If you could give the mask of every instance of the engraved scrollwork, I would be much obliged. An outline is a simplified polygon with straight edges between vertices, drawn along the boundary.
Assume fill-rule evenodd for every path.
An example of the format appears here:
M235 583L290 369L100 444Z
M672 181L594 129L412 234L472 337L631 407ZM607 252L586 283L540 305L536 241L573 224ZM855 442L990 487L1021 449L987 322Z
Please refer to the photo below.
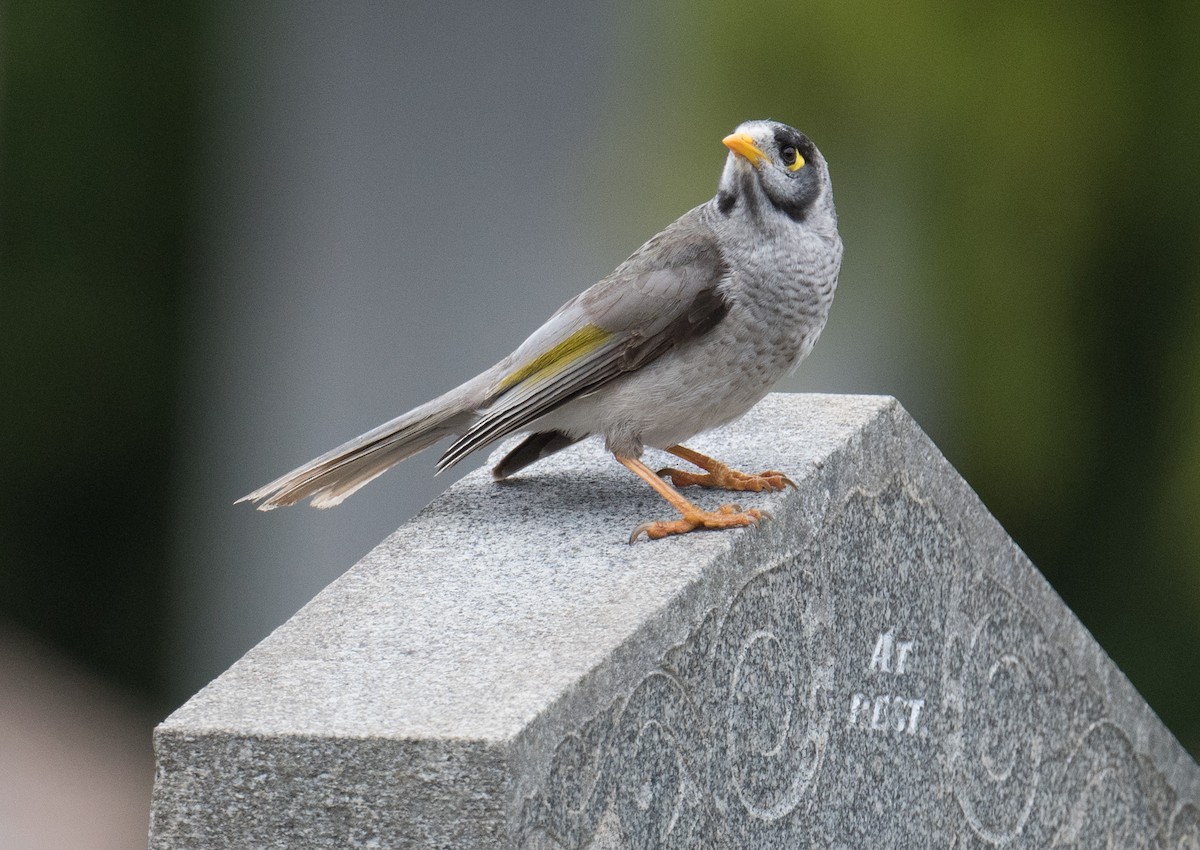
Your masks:
M748 580L723 613L713 611L685 642L665 654L660 667L643 678L622 704L616 704L558 746L544 790L527 799L522 816L524 833L548 837L557 847L588 848L597 840L602 825L616 823L623 847L642 848L742 847L765 831L787 834L789 817L804 807L819 773L832 714L820 697L829 684L831 662L815 653L820 648L824 602L810 571L799 568L792 557Z
M1178 807L1172 812L1160 842L1156 847L1162 850L1200 850L1200 809L1195 805L1187 804Z
M1006 592L984 582L967 602L967 617L973 620L957 647L958 660L947 680L945 693L953 728L947 739L952 792L972 831L987 844L1002 846L1025 833L1044 780L1043 762L1048 753L1048 740L1057 721L1045 695L1053 692L1053 670L1040 625Z
M691 848L710 829L707 799L702 792L705 755L701 732L701 721L680 682L666 673L656 672L644 679L631 697L620 717L611 768L620 779L614 785L616 810L622 830L635 850L658 848Z
M780 652L780 640L770 632L758 630L744 639L733 674L727 719L727 744L733 783L742 804L751 815L766 820L775 820L794 809L812 771L798 771L782 794L762 781L764 775L754 768L758 760L779 758L788 746L794 716L797 712L796 699L796 681L792 671L778 668L771 662Z
M1069 801L1051 846L1066 848L1103 848L1107 850L1133 850L1149 846L1156 831L1156 814L1148 799L1148 781L1152 779L1152 771L1143 770L1126 734L1111 721L1099 721L1089 727L1069 757L1064 780L1064 798Z
M1010 593L984 578L959 599L955 638L949 644L945 696L952 727L946 742L949 789L968 823L973 842L998 847L1100 848L1104 850L1200 846L1200 823L1190 802L1179 807L1160 769L1134 747L1124 729L1106 713L1106 703L1083 676L1069 676L1062 649L1051 643L1038 620Z
M723 621L714 660L714 683L723 700L715 718L721 725L715 738L713 776L716 799L726 809L741 809L742 815L728 818L730 833L738 845L782 828L810 796L823 759L832 720L831 708L820 698L831 682L832 660L822 654L825 597L814 586L811 572L794 569L763 572L745 587Z

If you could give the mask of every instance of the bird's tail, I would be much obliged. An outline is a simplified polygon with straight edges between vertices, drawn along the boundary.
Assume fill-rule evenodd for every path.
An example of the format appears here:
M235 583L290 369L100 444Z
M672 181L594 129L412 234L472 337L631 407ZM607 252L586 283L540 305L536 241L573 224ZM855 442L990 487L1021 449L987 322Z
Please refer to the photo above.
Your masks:
M258 510L269 510L282 505L291 505L311 496L311 505L318 508L331 508L399 462L427 448L448 434L461 433L478 417L465 400L470 382L339 446L243 497L237 501L260 502Z

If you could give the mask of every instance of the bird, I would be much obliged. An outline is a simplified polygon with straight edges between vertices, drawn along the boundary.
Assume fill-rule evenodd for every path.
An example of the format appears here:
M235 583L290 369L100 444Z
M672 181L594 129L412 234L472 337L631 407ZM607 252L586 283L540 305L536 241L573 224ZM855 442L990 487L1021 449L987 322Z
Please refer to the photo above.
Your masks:
M772 119L745 121L721 141L728 150L715 197L690 210L646 242L608 276L565 303L508 356L460 386L337 447L239 499L266 510L308 499L317 509L334 506L401 461L452 435L456 437L436 464L439 474L480 449L515 433L528 434L491 471L498 482L588 436L602 436L608 452L667 501L680 514L677 519L646 521L635 528L628 540L657 539L703 529L727 529L757 525L768 514L731 503L706 511L683 496L678 488L692 486L738 491L778 491L795 484L781 472L743 473L681 444L694 436L737 420L808 356L825 326L835 292L843 252L827 162L806 134ZM700 470L652 469L641 459L646 447L664 450Z

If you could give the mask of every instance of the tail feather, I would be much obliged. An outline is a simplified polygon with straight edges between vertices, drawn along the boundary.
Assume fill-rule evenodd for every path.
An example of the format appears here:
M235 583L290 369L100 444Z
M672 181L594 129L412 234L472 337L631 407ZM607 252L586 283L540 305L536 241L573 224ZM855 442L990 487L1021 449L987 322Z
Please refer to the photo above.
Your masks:
M521 443L506 455L492 470L493 478L498 481L503 480L537 461L568 447L579 441L582 437L573 437L561 431L550 431L531 434Z
M311 506L324 509L335 506L363 486L403 460L422 451L449 434L462 433L476 418L474 411L464 402L466 386L454 390L341 445L237 500L259 502L258 510L269 510L279 506L291 505L311 496Z

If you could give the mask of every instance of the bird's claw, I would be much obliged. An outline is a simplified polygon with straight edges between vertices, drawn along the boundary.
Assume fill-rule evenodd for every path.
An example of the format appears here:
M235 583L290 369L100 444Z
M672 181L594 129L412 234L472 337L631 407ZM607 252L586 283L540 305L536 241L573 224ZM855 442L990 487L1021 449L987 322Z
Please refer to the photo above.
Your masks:
M743 473L724 466L711 472L693 473L669 467L665 467L656 472L659 477L667 478L677 487L698 486L703 488L758 492L767 491L778 492L789 486L797 490L796 484L780 471L769 470L756 474Z
M740 505L726 504L714 511L697 510L688 512L678 520L668 521L655 521L643 523L634 529L629 539L630 544L634 543L644 532L648 539L660 539L667 536L682 534L701 529L721 529L750 526L756 526L765 518L771 518L770 513L757 509L743 510Z

